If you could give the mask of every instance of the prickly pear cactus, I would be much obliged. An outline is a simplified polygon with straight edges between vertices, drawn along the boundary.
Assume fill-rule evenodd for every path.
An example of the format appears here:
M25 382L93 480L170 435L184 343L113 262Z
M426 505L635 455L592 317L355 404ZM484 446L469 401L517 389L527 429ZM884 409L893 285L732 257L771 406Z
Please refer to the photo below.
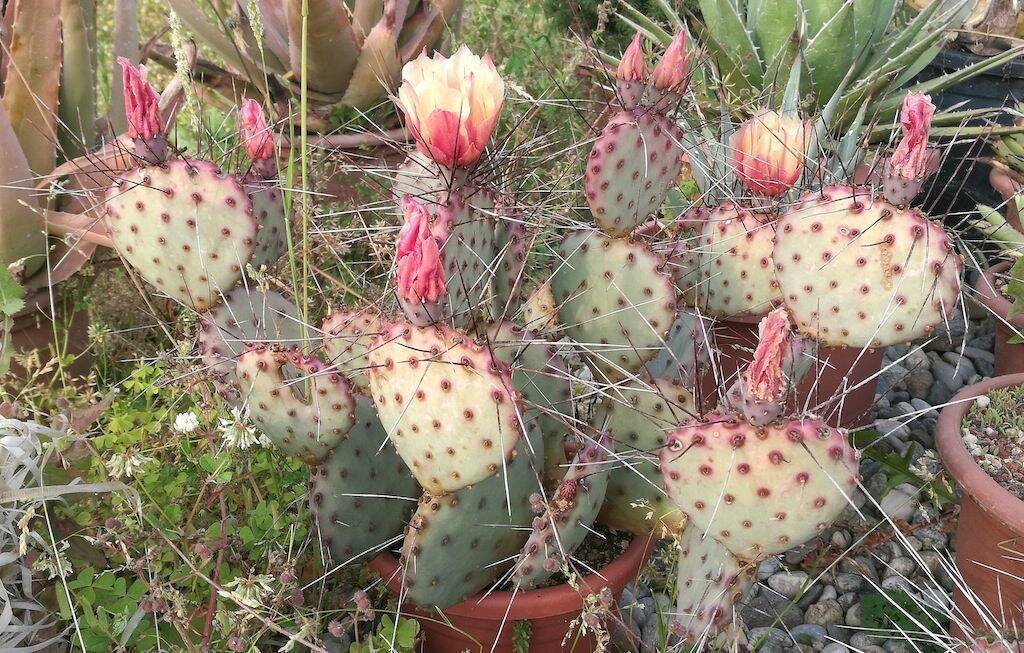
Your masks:
M330 365L345 375L353 385L363 391L369 391L369 363L367 355L372 342L383 330L383 318L373 307L361 310L336 310L325 319L322 326L324 349Z
M584 179L586 199L597 226L610 236L625 236L660 208L682 169L682 133L672 120L652 110L638 109L619 113L612 117L593 145L586 163Z
M533 587L564 567L570 569L575 566L569 563L572 555L589 533L605 498L609 474L607 462L613 451L613 440L605 434L600 439L587 441L578 451L564 478L557 487L542 513L533 520L532 531L515 564L512 579L515 584L525 589Z
M390 446L380 446L388 439L370 399L360 395L356 400L355 423L344 440L338 443L327 458L311 471L310 507L316 518L321 540L328 548L335 564L345 566L373 557L402 533L413 511L420 489L406 466Z
M342 440L355 423L355 398L345 380L336 372L325 371L325 366L315 358L305 356L296 348L286 350L264 345L250 345L237 359L237 373L242 396L257 427L285 452L311 464L322 462ZM298 374L288 375L285 370L286 365L294 368Z
M238 286L224 295L224 303L201 315L198 349L205 371L212 379L219 393L233 404L242 402L235 370L236 359L250 343L268 343L282 347L300 346L302 341L301 323L297 308L280 294L276 292Z
M613 528L643 534L649 533L676 532L685 524L686 517L668 497L663 487L657 461L658 454L665 445L668 433L679 424L697 416L693 395L688 389L669 379L656 379L650 382L636 381L629 387L610 387L592 422L596 428L607 431L615 441L617 464L611 472L604 506L601 511L600 521Z
M558 329L555 302L549 281L545 281L534 288L524 303L520 319L521 323L527 328L540 333L548 333Z
M696 297L694 305L707 314L719 317L760 314L769 311L779 300L779 289L774 277L774 267L772 259L775 231L771 222L763 223L753 213L732 203L725 203L709 212L703 223L696 250L699 254L699 277L695 289Z
M691 642L698 644L715 636L720 628L734 621L734 606L749 586L754 582L756 565L738 559L713 538L695 525L685 529L681 538L676 587L677 614L674 618L681 624L683 636Z
M378 413L396 449L426 491L437 496L473 485L498 473L509 461L522 434L520 397L513 385L509 368L494 357L487 348L477 344L464 333L441 325L418 327L400 322L385 326L368 353L370 385Z
M439 218L448 224L448 236L441 244L441 253L447 287L447 311L456 326L463 327L469 325L485 306L494 273L495 247L494 237L495 229L494 219L490 215L493 210L493 201L487 193L477 192L472 194L464 192L449 196L446 203L438 209Z
M250 262L256 249L258 223L252 203L236 177L222 173L213 163L197 160L172 160L160 165L125 172L107 194L105 206L106 223L117 251L148 282L172 298L200 312L208 309L219 302L221 293L229 291L242 276L246 264Z
M663 348L656 357L645 365L646 372L653 378L669 378L679 383L684 387L693 387L698 378L699 371L708 362L711 345L712 324L709 319L701 316L686 308L680 308L671 326Z
M495 225L494 241L495 259L497 265L492 278L493 317L500 320L515 315L522 301L522 286L529 244L527 240L526 228L521 218L505 207Z
M244 187L252 203L258 225L257 244L252 263L257 270L261 265L271 269L284 255L287 249L287 221L283 193L276 181L269 183L262 180L246 179Z
M867 189L844 186L827 186L819 192L808 193L778 221L773 259L782 297L800 331L828 346L882 347L927 336L952 313L958 300L963 264L941 224L912 209L902 209L871 195Z
M620 378L628 375L660 352L676 312L675 286L670 274L664 271L664 261L641 244L608 237L596 231L579 231L567 236L559 247L560 262L551 279L551 286L560 321L565 327L566 333L576 341L594 364L608 375Z
M858 480L858 453L848 442L845 434L816 418L795 419L777 422L762 428L754 427L736 416L713 413L678 429L668 436L667 445L661 452L661 469L669 495L677 505L689 515L692 524L708 533L741 559L755 560L764 555L779 553L804 542L824 530L846 506Z

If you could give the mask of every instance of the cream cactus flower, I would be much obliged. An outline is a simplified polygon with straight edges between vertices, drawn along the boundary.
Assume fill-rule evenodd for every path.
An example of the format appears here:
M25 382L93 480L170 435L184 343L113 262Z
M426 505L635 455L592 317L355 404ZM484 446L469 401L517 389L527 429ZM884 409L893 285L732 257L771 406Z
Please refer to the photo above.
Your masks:
M778 196L792 188L800 178L810 135L810 124L795 116L783 115L771 110L762 110L759 114L745 121L734 136L732 142L732 157L737 175L749 191L769 196Z
M478 57L463 44L449 59L436 53L432 59L425 53L404 66L397 101L405 115L407 125L421 152L444 167L465 167L471 165L480 157L493 130L504 101L505 87L488 54Z

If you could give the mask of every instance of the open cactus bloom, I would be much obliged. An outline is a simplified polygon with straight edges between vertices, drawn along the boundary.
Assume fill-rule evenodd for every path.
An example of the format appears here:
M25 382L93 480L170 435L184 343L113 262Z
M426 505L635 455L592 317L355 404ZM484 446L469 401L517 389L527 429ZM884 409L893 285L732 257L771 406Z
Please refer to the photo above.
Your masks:
M159 97L147 80L147 72L144 66L132 64L128 59L122 57L117 60L122 68L122 79L125 109L128 127L128 135L136 142L136 155L153 164L161 161L166 157L166 142L163 123L159 108Z
M781 114L772 110L765 109L743 123L732 139L732 158L736 174L748 190L761 195L778 196L790 190L799 180L805 164L805 157L811 134L810 123L802 120L796 115Z
M438 240L430 230L430 214L425 207L407 194L402 200L402 207L405 223L399 233L397 244L396 263L396 284L399 295L403 300L415 304L426 302L434 303L447 293Z
M262 176L268 178L276 175L275 149L273 135L267 123L262 107L255 100L246 99L243 103L239 116L239 128L243 145L248 156L253 162L256 172Z
M420 152L438 164L448 168L465 168L477 162L492 134L504 101L505 89L504 82L496 70L488 53L480 58L463 45L449 59L437 53L433 58L424 53L404 66L397 101L405 116L407 126Z

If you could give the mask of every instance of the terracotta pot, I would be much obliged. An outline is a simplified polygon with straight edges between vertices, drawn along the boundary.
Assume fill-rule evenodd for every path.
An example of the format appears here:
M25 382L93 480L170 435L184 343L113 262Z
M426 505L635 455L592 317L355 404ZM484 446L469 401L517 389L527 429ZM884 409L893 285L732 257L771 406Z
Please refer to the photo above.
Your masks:
M1014 196L1020 193L1024 188L1020 183L1014 180L1008 175L995 168L991 168L989 175L989 181L991 185L1001 196L1005 203L1003 207L1007 222L1011 226L1017 230L1021 230L1021 223L1016 204L1013 200Z
M851 428L864 425L868 421L875 394L876 376L881 368L883 349L863 351L852 347L841 348L820 347L815 365L810 369L801 383L792 394L793 408L812 408L830 424L840 427ZM758 324L763 315L749 317L739 316L717 320L713 332L718 356L713 370L706 374L702 383L702 400L705 408L713 408L720 390L725 391L749 363L758 342Z
M597 574L588 575L578 581L581 592L565 584L526 592L495 592L475 595L439 614L403 606L403 614L417 618L426 637L419 653L514 653L512 637L515 621L530 621L531 633L529 652L534 653L556 653L560 651L576 653L592 653L597 647L592 637L570 638L563 649L562 644L571 622L581 614L587 594L597 595L604 586L610 588L617 604L625 585L636 577L650 553L653 536L635 537L627 550ZM389 589L396 595L400 594L402 578L398 560L387 552L376 557L369 564L385 581Z
M73 377L86 375L92 366L91 357L83 354L88 348L88 313L84 310L78 310L69 315L58 296L58 306L55 311L50 304L49 288L32 293L26 299L25 308L15 315L11 336L12 350L21 353L40 351L40 358L44 363L58 352L74 355L76 359L66 371ZM12 371L19 377L24 378L25 371L12 361ZM54 316L57 320L57 328L54 330Z
M936 427L936 439L939 455L946 468L954 478L962 493L958 527L955 541L957 567L966 584L987 609L990 621L986 622L957 586L953 600L971 625L984 631L989 630L993 622L1010 630L1024 627L1024 509L1024 502L1008 492L979 467L963 444L961 433L962 421L974 398L994 389L1024 384L1024 374L1013 374L982 381L961 390L941 412Z
M987 268L974 284L978 300L992 314L995 325L995 376L1024 372L1024 344L1012 344L1008 341L1019 333L1024 334L1024 314L1017 315L1012 318L1007 317L1012 304L997 288L995 281L1011 267L1011 263L1005 262Z

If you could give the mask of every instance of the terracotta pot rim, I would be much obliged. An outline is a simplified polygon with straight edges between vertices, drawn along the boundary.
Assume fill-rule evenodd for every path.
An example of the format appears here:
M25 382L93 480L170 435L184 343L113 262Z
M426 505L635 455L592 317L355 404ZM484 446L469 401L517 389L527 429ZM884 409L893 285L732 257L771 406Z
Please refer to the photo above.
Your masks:
M995 282L998 275L1007 271L1012 265L1008 262L1002 262L985 268L974 284L974 288L977 293L977 299L982 305L1004 321L1024 331L1024 314L1018 314L1011 318L1008 317L1012 304L996 287ZM1001 320L997 325L1002 324Z
M581 610L584 605L584 594L564 583L554 586L521 592L495 591L485 594L476 594L442 611L446 616L482 620L493 618L515 620L544 618ZM619 585L623 586L637 574L646 560L655 540L654 535L637 536L632 539L626 550L598 572L589 574L579 580L580 587L597 592L604 586L615 587ZM392 553L385 552L378 555L369 562L370 566L379 573L390 590L397 592L400 588L399 561ZM431 614L416 608L413 613ZM403 612L410 612L409 608L403 608Z
M981 507L1004 523L1019 529L1024 525L1024 502L1005 489L980 468L963 443L961 435L961 424L974 399L992 390L1024 384L1024 373L1005 375L982 381L964 388L954 396L949 404L942 409L936 424L936 444L941 460L963 491L972 496Z

